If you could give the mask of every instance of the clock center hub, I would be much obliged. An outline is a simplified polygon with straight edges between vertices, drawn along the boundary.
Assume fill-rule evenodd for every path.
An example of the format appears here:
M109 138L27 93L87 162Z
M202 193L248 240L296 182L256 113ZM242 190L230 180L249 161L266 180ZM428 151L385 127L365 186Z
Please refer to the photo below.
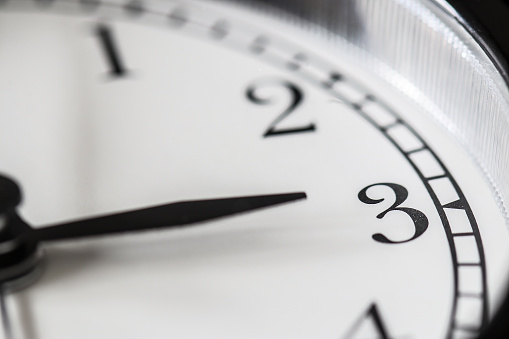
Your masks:
M20 288L25 286L34 280L32 276L40 261L40 254L38 242L30 237L33 229L17 215L16 208L22 200L21 191L18 184L12 179L0 175L0 281L7 283L10 288Z

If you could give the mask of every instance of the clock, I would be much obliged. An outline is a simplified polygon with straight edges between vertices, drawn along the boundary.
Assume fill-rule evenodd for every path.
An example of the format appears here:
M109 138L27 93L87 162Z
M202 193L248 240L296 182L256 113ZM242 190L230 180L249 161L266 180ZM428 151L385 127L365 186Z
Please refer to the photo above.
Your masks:
M508 214L509 112L504 21L509 10L504 1L382 0L290 1L0 0L0 261L2 337L8 338L383 338L468 338L508 336L504 324L509 258Z

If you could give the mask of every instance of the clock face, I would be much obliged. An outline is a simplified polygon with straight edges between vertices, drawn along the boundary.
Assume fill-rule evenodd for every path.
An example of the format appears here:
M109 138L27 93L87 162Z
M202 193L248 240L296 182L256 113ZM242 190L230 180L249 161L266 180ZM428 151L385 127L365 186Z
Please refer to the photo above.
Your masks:
M6 1L0 9L0 171L16 179L24 192L19 214L34 228L103 215L183 201L303 192L306 198L201 223L196 226L44 242L44 271L33 285L5 295L4 333L15 338L468 338L477 335L490 319L504 291L509 243L505 221L480 170L461 146L417 105L364 68L350 53L332 53L293 26L234 5L195 2L87 1Z

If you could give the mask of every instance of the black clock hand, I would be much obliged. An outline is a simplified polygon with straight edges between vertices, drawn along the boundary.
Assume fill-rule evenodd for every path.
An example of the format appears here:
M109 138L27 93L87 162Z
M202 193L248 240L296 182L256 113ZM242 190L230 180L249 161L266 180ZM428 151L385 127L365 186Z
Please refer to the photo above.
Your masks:
M175 228L246 212L306 198L306 193L288 193L282 194L251 196L217 199L185 201L103 216L34 229L31 236L38 241L48 241L62 239L68 239L123 232L162 228Z
M21 191L18 185L12 180L0 174L0 282L8 281L26 275L35 270L40 257L38 246L41 242L69 239L124 232L161 228L171 228L182 227L206 221L273 206L307 198L304 192L239 197L216 199L185 201L80 220L35 229L20 218L16 211L16 206L21 202Z
M12 180L0 175L0 216L6 218L5 224L0 231L0 243L7 240L36 242L76 238L115 233L160 228L175 228L272 206L306 198L306 194L302 192L214 199L185 201L102 216L75 221L34 229L22 220L16 213L15 208L21 201L21 192L18 185Z

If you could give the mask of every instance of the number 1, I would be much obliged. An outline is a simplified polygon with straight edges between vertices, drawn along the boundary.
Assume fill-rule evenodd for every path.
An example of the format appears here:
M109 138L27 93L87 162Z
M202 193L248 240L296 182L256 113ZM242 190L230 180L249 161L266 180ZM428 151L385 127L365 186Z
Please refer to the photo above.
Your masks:
M126 75L127 71L120 56L119 50L116 44L113 33L112 28L105 24L99 24L96 28L96 34L99 39L106 58L108 63L110 67L110 74L115 77L122 77Z

